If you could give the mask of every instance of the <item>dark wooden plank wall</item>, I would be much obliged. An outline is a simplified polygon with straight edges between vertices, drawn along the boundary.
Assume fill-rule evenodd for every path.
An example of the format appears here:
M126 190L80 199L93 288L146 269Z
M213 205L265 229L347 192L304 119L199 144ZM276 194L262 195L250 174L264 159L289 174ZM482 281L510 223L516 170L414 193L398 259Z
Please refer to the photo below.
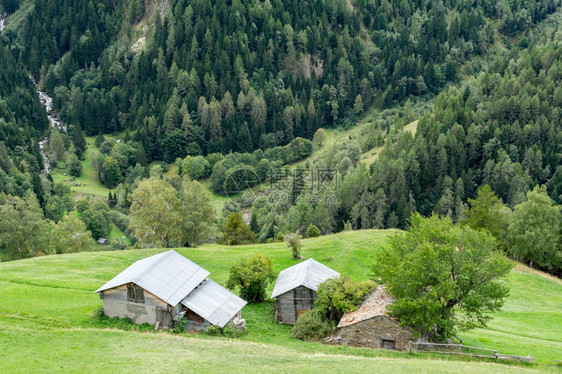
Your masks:
M277 297L276 302L276 314L279 322L286 324L294 325L299 315L306 311L310 310L314 307L314 303L317 298L317 295L315 291L303 286L300 286Z

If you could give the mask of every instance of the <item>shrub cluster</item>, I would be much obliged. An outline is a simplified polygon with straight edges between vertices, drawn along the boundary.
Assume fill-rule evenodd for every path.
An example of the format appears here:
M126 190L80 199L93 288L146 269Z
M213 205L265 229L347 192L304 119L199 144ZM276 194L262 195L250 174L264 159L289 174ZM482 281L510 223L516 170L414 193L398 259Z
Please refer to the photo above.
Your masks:
M335 322L324 319L321 314L316 310L312 310L300 316L291 330L291 337L297 339L308 341L320 341L334 331L335 327Z

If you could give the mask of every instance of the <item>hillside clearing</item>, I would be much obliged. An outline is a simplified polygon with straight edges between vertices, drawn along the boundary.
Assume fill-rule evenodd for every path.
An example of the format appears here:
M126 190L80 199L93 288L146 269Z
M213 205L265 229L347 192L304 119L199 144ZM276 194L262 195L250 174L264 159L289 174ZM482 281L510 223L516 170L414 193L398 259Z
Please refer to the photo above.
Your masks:
M555 276L545 272L531 268L521 263L518 263L515 268L516 271L524 273L530 273L538 275L543 278L549 279L550 280L560 285L562 285L562 279L559 278Z
M78 195L91 195L106 198L110 190L100 182L94 169L91 162L93 155L99 151L95 144L95 137L86 137L87 147L84 160L82 162L83 167L82 176L74 178L69 176L66 167L63 163L52 171L51 175L54 181L57 182L62 181L70 186L73 192L74 192Z
M416 133L419 120L416 120L412 122L405 126L404 125L403 131L407 131L411 132L414 137Z

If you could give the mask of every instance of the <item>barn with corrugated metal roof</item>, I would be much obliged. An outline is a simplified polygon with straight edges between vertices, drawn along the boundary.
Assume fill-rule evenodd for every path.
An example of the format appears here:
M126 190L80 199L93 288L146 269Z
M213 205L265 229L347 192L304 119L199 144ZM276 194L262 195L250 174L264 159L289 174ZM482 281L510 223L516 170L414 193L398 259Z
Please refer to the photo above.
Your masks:
M241 311L246 302L217 283L208 278L209 272L173 250L171 250L135 262L130 266L97 290L103 302L104 313L110 317L129 318L136 324L148 323L159 328L172 328L179 320L190 330L203 330L212 325L222 328L228 324L241 318Z
M313 259L309 259L305 261L281 271L278 277L272 294L272 298L276 298L276 318L281 323L293 325L301 314L313 308L317 295L318 286L326 280L339 277L339 273Z

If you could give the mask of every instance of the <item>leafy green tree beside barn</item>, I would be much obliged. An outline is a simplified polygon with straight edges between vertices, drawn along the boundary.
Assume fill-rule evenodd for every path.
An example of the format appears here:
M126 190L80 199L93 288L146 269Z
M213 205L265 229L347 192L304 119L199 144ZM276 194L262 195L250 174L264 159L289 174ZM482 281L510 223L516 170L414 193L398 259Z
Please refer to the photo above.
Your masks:
M508 287L501 279L510 272L514 264L497 249L494 238L488 234L476 231L468 227L454 226L449 218L441 218L434 215L428 218L424 218L415 213L406 232L396 234L391 240L391 245L378 253L373 268L374 280L385 285L388 291L395 299L394 305L390 306L390 314L399 318L402 325L411 326L417 335L429 340L440 341L453 337L458 330L466 330L485 326L491 317L490 313L499 310L509 293Z

